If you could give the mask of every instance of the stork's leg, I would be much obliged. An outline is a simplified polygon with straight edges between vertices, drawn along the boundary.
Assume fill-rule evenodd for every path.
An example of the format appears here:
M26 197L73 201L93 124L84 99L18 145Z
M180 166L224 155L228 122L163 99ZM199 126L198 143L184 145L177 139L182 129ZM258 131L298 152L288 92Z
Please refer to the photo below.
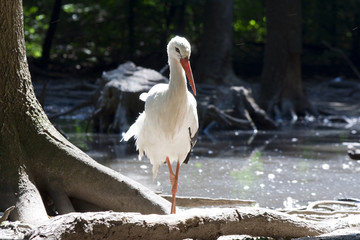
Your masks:
M179 172L180 164L178 161L177 164L176 172L174 175L168 156L166 159L169 168L170 176L170 180L172 187L172 197L171 214L175 214L176 210L176 197L178 182Z

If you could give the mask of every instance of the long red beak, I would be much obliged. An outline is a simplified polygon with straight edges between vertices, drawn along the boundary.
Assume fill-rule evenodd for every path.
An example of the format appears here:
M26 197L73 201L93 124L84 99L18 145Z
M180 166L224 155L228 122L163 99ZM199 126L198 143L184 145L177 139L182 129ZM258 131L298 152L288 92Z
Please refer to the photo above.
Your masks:
M182 58L181 57L180 62L185 72L191 87L194 94L196 97L196 90L194 81L192 71L190 65L189 59L186 57L187 58Z

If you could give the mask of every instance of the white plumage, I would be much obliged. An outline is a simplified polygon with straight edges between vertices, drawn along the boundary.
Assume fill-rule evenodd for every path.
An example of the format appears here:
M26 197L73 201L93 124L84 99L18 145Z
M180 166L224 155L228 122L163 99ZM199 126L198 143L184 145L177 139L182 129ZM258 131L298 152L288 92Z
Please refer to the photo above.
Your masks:
M128 141L133 135L136 141L136 146L139 152L139 159L145 154L150 160L153 167L153 177L155 178L157 174L159 166L169 159L170 163L179 162L179 165L188 160L189 154L196 141L198 130L197 104L193 95L187 90L186 77L187 76L195 96L196 94L195 86L189 62L188 60L191 53L191 47L188 41L184 38L176 36L169 43L167 47L168 59L170 70L170 80L169 84L158 84L152 87L148 93L144 93L140 95L140 99L145 101L145 109L135 122L123 136L124 141ZM174 184L173 186L173 199L174 197ZM177 188L177 178L175 187Z

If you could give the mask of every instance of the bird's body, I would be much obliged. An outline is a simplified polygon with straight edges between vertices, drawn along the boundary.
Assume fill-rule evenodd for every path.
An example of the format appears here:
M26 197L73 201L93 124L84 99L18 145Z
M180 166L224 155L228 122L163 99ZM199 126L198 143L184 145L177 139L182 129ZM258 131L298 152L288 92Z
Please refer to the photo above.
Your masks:
M188 60L190 56L190 45L185 38L175 37L168 43L168 52L170 71L170 80L169 84L158 84L152 87L148 93L140 95L140 99L145 100L145 110L140 115L136 121L124 135L123 139L127 142L133 135L136 140L136 146L139 151L140 158L145 154L150 160L153 167L153 177L155 178L157 174L159 166L166 161L169 165L170 175L172 174L173 195L173 206L175 202L174 188L177 188L178 167L184 162L188 161L190 152L196 141L198 130L198 119L196 107L197 105L194 96L187 90L186 75L194 92L196 93L190 66ZM173 175L170 163L177 162L177 175ZM174 205L171 212L175 214L175 207ZM174 182L176 179L176 187Z

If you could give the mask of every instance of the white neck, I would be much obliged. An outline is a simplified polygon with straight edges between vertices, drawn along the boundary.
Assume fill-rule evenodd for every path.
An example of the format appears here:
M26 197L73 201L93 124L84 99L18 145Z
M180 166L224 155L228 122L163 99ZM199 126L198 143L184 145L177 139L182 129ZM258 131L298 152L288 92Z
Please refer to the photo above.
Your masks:
M186 94L187 90L186 79L185 73L181 65L176 59L170 58L169 60L170 76L169 91L173 92L175 95L175 93L179 94L184 93Z

